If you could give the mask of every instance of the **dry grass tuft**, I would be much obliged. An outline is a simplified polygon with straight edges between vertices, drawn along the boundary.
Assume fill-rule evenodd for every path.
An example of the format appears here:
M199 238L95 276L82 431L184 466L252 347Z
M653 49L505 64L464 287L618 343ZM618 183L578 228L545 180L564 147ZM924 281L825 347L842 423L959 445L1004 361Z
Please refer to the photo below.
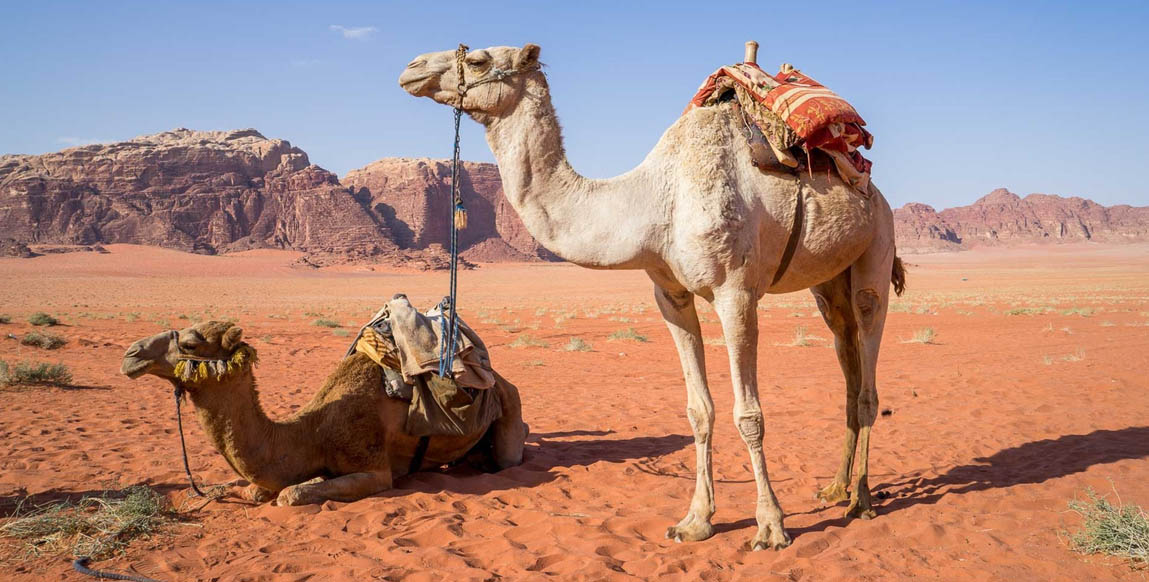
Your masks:
M77 502L68 500L55 502L35 507L26 512L19 506L13 517L0 527L0 533L23 540L29 553L36 555L66 551L76 556L87 556L97 559L108 557L127 546L134 538L149 536L174 519L171 509L161 495L147 486L134 486L123 490L106 492L97 496L84 497Z
M1090 489L1086 491L1087 501L1075 500L1068 503L1069 509L1083 517L1083 529L1070 537L1070 543L1074 550L1088 554L1105 554L1128 559L1133 566L1143 567L1149 564L1149 517L1141 507L1130 505L1122 505L1119 499L1115 504L1100 496Z
M526 333L520 335L513 341L508 346L514 348L529 347L538 347L545 348L550 346L547 342L537 339Z
M562 347L562 350L567 351L589 352L592 351L592 345L577 337L571 337L568 343Z
M641 343L649 341L648 337L640 333L633 327L629 327L624 329L614 331L609 335L608 339L612 341L618 341L618 340L639 342Z
M825 341L821 337L809 335L806 326L797 326L795 329L795 333L794 338L790 344L779 344L786 347L807 347L815 345L816 342Z
M313 325L321 327L334 328L341 327L341 324L337 321L330 319L322 318L314 320Z
M913 337L902 342L904 343L910 343L933 344L936 337L936 331L931 327L924 327L926 328L921 328L915 331Z

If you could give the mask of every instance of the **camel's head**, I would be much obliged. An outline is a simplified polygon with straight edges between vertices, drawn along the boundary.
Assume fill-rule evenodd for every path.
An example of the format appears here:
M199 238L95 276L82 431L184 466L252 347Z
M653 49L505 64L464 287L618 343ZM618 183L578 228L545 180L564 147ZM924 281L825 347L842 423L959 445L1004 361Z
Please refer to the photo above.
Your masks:
M523 97L528 80L533 76L540 76L539 45L528 44L521 48L504 46L473 50L467 53L463 61L462 81L466 87L461 109L482 121L485 116L497 117L512 110ZM454 107L459 104L460 84L456 52L450 50L420 55L410 62L399 78L399 85L413 96L430 98L437 102Z
M180 330L166 331L138 341L128 348L122 361L121 372L134 380L148 373L184 385L211 378L218 380L230 373L253 363L255 359L255 350L242 341L242 329L229 322L208 321Z

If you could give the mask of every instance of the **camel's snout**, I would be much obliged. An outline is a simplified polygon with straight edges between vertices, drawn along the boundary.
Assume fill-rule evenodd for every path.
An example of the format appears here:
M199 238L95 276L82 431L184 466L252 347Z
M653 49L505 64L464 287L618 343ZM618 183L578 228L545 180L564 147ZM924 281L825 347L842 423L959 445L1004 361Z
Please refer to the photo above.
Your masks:
M409 63L401 74L398 81L400 86L410 94L419 97L432 95L439 87L439 78L448 68L452 61L441 53L428 53L417 57Z
M137 378L145 374L152 365L164 359L168 349L168 333L162 333L135 342L126 350L121 363L121 373L133 379Z

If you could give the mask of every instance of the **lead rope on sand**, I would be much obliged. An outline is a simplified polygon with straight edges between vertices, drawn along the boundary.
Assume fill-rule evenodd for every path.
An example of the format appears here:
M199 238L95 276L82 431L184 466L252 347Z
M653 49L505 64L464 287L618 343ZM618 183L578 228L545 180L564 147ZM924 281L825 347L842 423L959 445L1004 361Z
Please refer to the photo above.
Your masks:
M74 570L79 573L100 579L121 580L135 582L163 582L155 579L144 577L92 569L87 566L91 562L92 558L85 556L76 558L72 563Z

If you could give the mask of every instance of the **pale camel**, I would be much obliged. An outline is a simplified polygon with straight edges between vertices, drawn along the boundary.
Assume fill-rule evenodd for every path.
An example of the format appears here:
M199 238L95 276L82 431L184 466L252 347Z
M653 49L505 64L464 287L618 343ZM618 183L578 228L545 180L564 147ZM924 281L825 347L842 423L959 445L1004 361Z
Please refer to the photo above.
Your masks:
M753 549L786 547L791 541L783 526L783 514L769 482L762 445L764 430L757 382L757 301L766 293L786 293L810 287L828 326L833 330L839 361L846 378L846 438L838 475L819 494L829 502L845 501L859 439L860 449L847 515L867 518L875 515L867 477L870 431L879 408L874 373L886 315L891 279L900 292L905 274L895 256L892 211L876 187L859 194L832 173L763 172L752 166L750 150L729 105L694 109L676 121L637 168L610 180L588 179L575 172L567 161L546 78L540 70L538 45L495 47L466 53L460 80L454 51L427 53L410 62L398 81L408 93L451 106L461 105L462 110L486 128L487 141L497 160L506 195L532 235L561 258L591 269L644 269L655 284L655 298L679 352L687 389L687 413L696 444L696 487L687 515L666 534L679 541L710 538L715 508L710 444L715 413L705 374L703 345L694 296L710 301L721 320L730 360L736 426L749 451L757 486L756 532L748 545ZM804 191L804 218L790 267L774 282L794 222L798 188Z
M194 404L197 418L214 445L238 475L252 484L239 494L257 503L275 499L279 505L303 505L332 500L350 502L391 489L394 478L408 474L419 439L404 433L408 402L386 397L382 369L367 356L358 353L341 361L309 404L289 417L275 422L261 408L253 374L254 350L242 341L242 329L229 323L213 321L139 340L127 350L120 370L133 379L150 373L183 388ZM522 421L518 390L500 377L493 390L499 390L503 416L490 427L490 441L483 441L488 429L466 436L437 436L430 439L420 468L432 467L459 460L472 452L487 454L499 469L521 464L527 429ZM186 359L206 360L208 368L230 369L223 374L193 381L177 379L176 365ZM476 447L482 442L491 448Z

